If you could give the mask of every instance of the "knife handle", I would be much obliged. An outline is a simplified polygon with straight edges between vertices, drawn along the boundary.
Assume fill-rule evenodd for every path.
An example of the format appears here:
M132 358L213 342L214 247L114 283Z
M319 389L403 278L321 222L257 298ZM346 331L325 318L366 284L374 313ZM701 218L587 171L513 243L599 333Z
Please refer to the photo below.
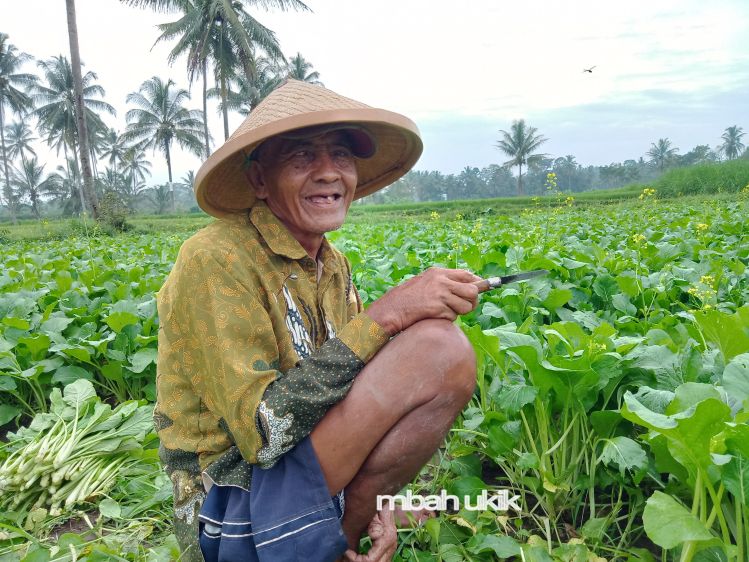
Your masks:
M480 293L496 288L502 285L500 277L490 277L492 278L483 279L479 281L474 282L474 285L476 285Z

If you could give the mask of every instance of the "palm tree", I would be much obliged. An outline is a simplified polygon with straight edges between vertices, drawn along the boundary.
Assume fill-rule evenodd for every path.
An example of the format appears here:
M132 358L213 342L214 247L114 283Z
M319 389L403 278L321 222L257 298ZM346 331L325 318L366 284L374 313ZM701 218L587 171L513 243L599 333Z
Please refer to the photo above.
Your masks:
M137 107L129 110L126 115L128 125L123 137L125 141L139 143L140 148L158 150L164 154L167 164L169 181L172 191L172 210L174 209L173 184L171 161L171 148L174 140L183 148L199 156L203 153L202 132L203 123L201 111L184 109L182 103L190 97L185 89L172 89L175 85L171 79L165 83L159 77L155 76L143 83L137 93L132 93L127 96L127 102L133 104Z
M68 216L80 213L82 209L80 194L80 176L77 159L73 158L69 158L64 166L62 165L57 166L56 172L51 173L47 178L46 193L50 198L50 202L61 207L64 216Z
M69 156L71 151L79 171L79 135L76 120L76 108L73 69L69 61L64 56L60 55L47 61L41 61L37 64L43 71L47 86L37 85L33 98L38 107L33 114L38 118L40 130L47 136L47 142L56 149L59 155L60 147L64 151L66 163L70 161ZM115 111L111 105L97 98L105 95L104 88L94 83L98 76L90 71L82 76L83 92L83 111L87 124L87 131L99 130L106 127L97 112L104 112L114 115ZM82 201L85 197L83 187L78 187Z
M573 177L579 166L574 155L566 155L568 156L558 158L554 160L554 170L560 178L560 184L563 184L567 191L571 191Z
M228 138L228 110L226 106L226 98L228 94L228 81L238 74L243 74L249 81L254 81L257 73L256 62L262 51L274 59L284 60L275 34L250 15L244 5L272 6L284 10L289 8L303 10L309 9L302 1L296 0L120 0L127 4L152 8L159 11L179 12L181 19L159 26L162 34L157 41L177 38L178 42L170 54L170 62L184 53L188 54L188 72L190 83L197 72L204 76L204 119L208 120L205 108L207 61L212 62L218 90L224 105L223 113L225 138Z
M519 171L518 180L518 195L523 195L522 172L523 165L531 164L545 156L544 154L533 154L547 139L541 135L537 134L537 130L535 127L527 126L524 119L512 121L510 132L500 130L504 137L495 146L512 158L503 164L506 167L518 166Z
M32 131L25 122L19 120L6 127L7 149L7 154L11 159L20 158L22 162L26 162L26 154L37 155L32 145L32 141L37 140Z
M725 130L721 137L724 141L723 143L719 148L720 152L724 154L730 160L737 159L741 154L745 147L741 140L745 133L742 128L734 125L725 129Z
M257 71L257 78L252 82L242 75L237 75L231 80L227 89L226 104L220 99L221 95L218 88L209 89L207 94L208 98L219 98L219 110L223 113L225 107L229 110L236 111L245 116L284 81L283 72L276 62L265 57L260 57L256 63Z
M21 168L14 172L13 182L18 193L19 197L27 196L31 203L32 210L37 220L41 219L38 205L41 196L49 187L49 178L42 180L44 169L44 165L39 165L36 156L35 157L22 163Z
M4 191L6 202L14 224L16 223L16 203L13 190L10 184L10 177L8 167L8 158L6 152L4 114L6 106L13 112L20 115L33 108L33 102L27 92L35 85L37 78L31 74L18 72L21 66L33 58L29 55L18 51L16 47L10 43L8 34L0 32L0 145L2 152L5 182Z
M656 143L652 143L650 148L646 154L650 158L649 162L662 172L667 165L671 163L677 154L679 149L675 147L672 147L670 139L664 138L660 138Z
M123 163L123 172L131 178L134 182L139 183L144 182L146 177L151 175L151 162L147 160L144 149L137 145L127 149L124 156Z
M122 138L115 129L110 128L102 135L100 157L108 161L108 163L115 171L119 171L120 166L124 160L127 148Z
M313 71L313 65L304 59L299 51L296 56L292 57L289 61L288 68L288 77L291 78L309 83L323 85L319 80L319 74L317 71Z
M123 162L123 171L126 175L128 179L128 187L127 191L124 195L131 210L135 211L135 201L140 194L145 190L145 181L146 177L151 175L151 163L147 159L144 150L136 145L128 149L125 154Z
M156 206L156 213L160 215L164 214L171 201L173 206L173 192L170 186L163 184L147 189L147 197L150 202Z

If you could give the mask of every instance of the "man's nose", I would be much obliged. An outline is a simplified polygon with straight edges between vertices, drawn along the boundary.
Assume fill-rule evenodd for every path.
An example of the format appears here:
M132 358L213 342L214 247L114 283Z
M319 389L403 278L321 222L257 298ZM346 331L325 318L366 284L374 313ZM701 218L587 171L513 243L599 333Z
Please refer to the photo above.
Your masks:
M334 181L340 178L340 171L333 156L326 150L321 150L317 152L315 159L314 179L329 182Z

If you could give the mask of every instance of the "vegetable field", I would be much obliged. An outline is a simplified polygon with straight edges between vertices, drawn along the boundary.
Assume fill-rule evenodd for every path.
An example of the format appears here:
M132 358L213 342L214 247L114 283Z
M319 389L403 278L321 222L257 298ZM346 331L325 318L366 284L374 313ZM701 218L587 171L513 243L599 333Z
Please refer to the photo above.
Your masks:
M352 262L357 287L366 302L430 265L467 268L485 277L544 267L551 274L484 294L477 309L458 321L477 352L478 380L474 398L453 427L444 447L410 487L414 494L439 494L443 489L462 498L505 489L521 508L447 511L418 528L402 530L396 560L457 562L465 560L586 561L608 560L744 562L749 558L749 202L743 194L731 199L661 200L649 189L635 202L580 208L570 199L541 200L510 216L489 206L446 217L439 214L387 222L357 222L329 236ZM107 237L82 233L59 239L8 242L0 251L0 422L5 429L0 450L0 560L172 560L178 555L170 533L170 483L159 470L151 424L158 324L154 298L189 230Z

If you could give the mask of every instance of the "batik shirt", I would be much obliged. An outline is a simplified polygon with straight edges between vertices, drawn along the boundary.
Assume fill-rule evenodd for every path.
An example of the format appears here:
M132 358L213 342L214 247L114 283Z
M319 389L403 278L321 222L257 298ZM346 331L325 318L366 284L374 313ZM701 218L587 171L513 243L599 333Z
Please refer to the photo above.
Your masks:
M205 496L205 484L234 485L249 490L252 464L267 467L311 432L330 407L345 397L357 372L389 340L384 330L364 313L345 257L324 239L317 261L313 260L261 200L247 213L216 221L184 242L173 268L157 297L160 322L155 422L161 440L160 457L174 485L175 533L185 554L183 560L202 560L197 548L197 515Z

